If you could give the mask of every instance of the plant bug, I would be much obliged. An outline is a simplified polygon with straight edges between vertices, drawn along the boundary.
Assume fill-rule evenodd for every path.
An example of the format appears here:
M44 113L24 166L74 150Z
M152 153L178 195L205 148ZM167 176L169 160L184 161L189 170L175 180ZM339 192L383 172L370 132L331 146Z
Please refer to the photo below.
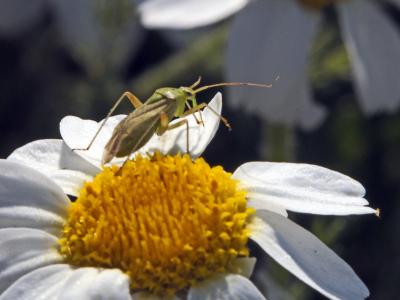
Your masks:
M109 162L115 157L125 157L138 150L148 142L154 133L161 135L167 131L181 126L186 125L186 140L187 152L189 152L189 130L188 121L184 119L172 125L169 124L174 117L184 117L192 113L198 124L203 123L202 117L198 120L194 113L207 106L213 113L217 115L228 129L232 128L224 117L220 115L205 103L197 104L196 94L202 91L212 88L222 86L244 86L271 87L271 85L263 84L236 82L224 83L220 83L198 87L202 78L200 76L197 81L188 87L183 87L175 88L169 87L159 88L143 103L132 93L127 91L122 94L115 103L98 129L88 146L84 149L72 149L75 150L88 150L91 146L110 116L116 109L123 99L127 98L136 109L118 123L104 149L102 160L103 165Z

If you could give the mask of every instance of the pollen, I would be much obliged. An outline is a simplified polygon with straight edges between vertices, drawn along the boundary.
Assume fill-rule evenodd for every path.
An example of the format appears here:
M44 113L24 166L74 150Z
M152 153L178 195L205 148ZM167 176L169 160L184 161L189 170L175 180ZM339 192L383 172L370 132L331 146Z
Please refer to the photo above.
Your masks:
M247 206L246 191L240 188L238 182L220 166L210 167L202 157L193 161L188 155L165 156L157 153L150 158L139 156L125 164L121 170L116 166L104 168L91 182L86 183L81 190L78 198L70 205L67 218L60 241L60 252L68 263L79 267L88 266L104 268L118 268L130 277L132 291L144 290L161 295L172 295L179 292L184 292L192 285L216 273L227 272L237 258L249 256L247 245L249 234L248 223L255 210Z

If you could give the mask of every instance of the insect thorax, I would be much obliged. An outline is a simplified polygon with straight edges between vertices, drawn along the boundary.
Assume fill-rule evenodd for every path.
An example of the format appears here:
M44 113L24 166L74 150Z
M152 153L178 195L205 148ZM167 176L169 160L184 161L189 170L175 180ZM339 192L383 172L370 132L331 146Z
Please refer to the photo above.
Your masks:
M152 97L156 95L161 96L162 98L170 100L175 102L176 109L174 115L174 116L178 117L182 115L185 109L185 102L189 100L190 100L190 98L194 96L194 95L193 91L189 88L185 87L176 88L166 87L165 88L161 88L156 90Z

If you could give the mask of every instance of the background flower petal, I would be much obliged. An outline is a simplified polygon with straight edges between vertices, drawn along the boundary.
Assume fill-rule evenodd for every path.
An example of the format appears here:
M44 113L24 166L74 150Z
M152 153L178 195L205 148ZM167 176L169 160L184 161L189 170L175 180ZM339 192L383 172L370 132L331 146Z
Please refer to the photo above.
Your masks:
M83 183L91 179L100 169L94 166L78 155L73 152L62 140L50 139L46 140L38 140L27 144L15 150L7 159L30 167L46 175L56 182L63 190L67 194L76 196Z
M217 275L211 278L197 284L191 287L188 294L188 300L218 299L221 300L235 299L242 300L252 299L257 300L265 299L263 295L259 291L250 280L243 276L234 274L225 274L223 275Z
M24 0L0 0L0 34L12 36L23 32L31 28L35 22L39 22L39 18L43 15L45 6L45 0L26 1Z
M58 239L55 236L40 230L25 228L8 228L4 229L0 229L0 264L1 268L0 273L0 294L20 277L37 268L62 261L62 257L58 252L56 248Z
M305 164L291 163L249 162L239 167L234 173L234 178L238 179L248 191L248 197L260 201L264 201L269 204L283 207L288 210L305 213L341 215L375 213L374 209L367 207L368 201L363 198L365 194L365 190L361 184L349 177L340 173L318 166Z
M377 4L371 1L359 0L355 0L341 3L337 6L339 14L342 34L347 49L351 57L351 63L355 81L355 89L360 99L362 108L366 113L393 112L399 108L400 102L400 86L399 81L400 59L400 32L384 11L379 8Z
M70 201L60 188L51 180L45 175L25 166L5 160L0 160L0 167L2 171L0 174L0 226L4 228L7 227L25 227L36 228L53 232L57 232L61 228L66 211Z
M316 32L319 21L319 16L310 11L305 10L294 1L264 0L251 3L237 15L232 26L227 49L227 65L226 69L228 81L249 81L261 83L273 83L273 87L268 89L256 88L229 89L229 103L235 106L254 113L267 120L301 126L305 128L312 128L321 122L325 114L324 110L318 105L312 102L310 86L307 76L307 56ZM280 80L273 81L278 75Z
M392 4L397 5L398 8L400 8L400 0L389 0L389 2L394 3Z
M73 116L65 116L60 123L60 132L63 139L70 149L83 149L87 147L103 121L98 122L90 120L86 120ZM89 150L81 150L73 151L96 167L100 166L104 148L111 136L114 128L126 115L117 115L109 118L92 145Z
M200 156L213 138L220 125L220 118L207 107L203 109L201 115L204 122L204 126L197 123L193 115L185 117L189 123L189 152L192 157L196 157ZM186 153L187 149L186 143L187 139L187 127L184 125L174 129L166 131L162 136L154 135L152 138L139 152L143 153L158 151L167 154ZM222 110L222 97L221 93L217 93L212 100L208 104L214 111L220 115ZM178 119L170 123L171 125L182 120ZM196 116L200 121L200 114L196 112Z
M85 65L88 70L94 73L105 72L111 73L126 68L128 62L135 54L141 44L143 36L143 29L139 24L136 12L135 1L129 0L104 1L56 0L52 0L51 3L56 16L56 21L65 43L71 51L74 56Z
M150 28L181 29L188 29L200 26L208 25L219 21L235 13L246 5L250 1L246 0L220 0L216 1L210 0L148 0L142 2L139 6L139 12L141 17L141 21L145 27Z
M316 237L312 234L288 219L274 213L266 211L259 211L257 214L259 218L255 217L250 227L252 233L251 238L257 243L273 258L280 264L300 279L324 295L332 299L365 299L370 293L364 284L357 276L349 265L345 262Z

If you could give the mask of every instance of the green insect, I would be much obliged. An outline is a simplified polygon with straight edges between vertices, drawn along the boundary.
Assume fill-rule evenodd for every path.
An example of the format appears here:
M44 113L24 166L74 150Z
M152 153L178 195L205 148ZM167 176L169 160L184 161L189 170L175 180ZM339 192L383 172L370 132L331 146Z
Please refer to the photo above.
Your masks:
M189 87L183 87L175 88L169 87L159 88L143 103L131 92L124 92L115 103L102 123L86 149L73 149L76 150L88 150L91 146L108 119L118 106L123 99L127 98L135 108L135 110L118 123L104 149L102 160L103 165L109 162L115 157L125 157L138 150L146 144L155 133L160 136L167 131L181 126L186 125L186 147L188 153L189 151L189 131L188 120L184 119L174 124L170 125L171 120L177 117L183 117L192 114L198 124L203 124L200 113L200 120L193 114L205 107L207 107L220 118L227 128L231 128L227 120L215 111L205 103L198 104L196 98L196 94L202 91L219 86L246 86L269 87L272 85L249 83L236 82L228 83L220 83L196 88L200 83L201 77L197 81Z

